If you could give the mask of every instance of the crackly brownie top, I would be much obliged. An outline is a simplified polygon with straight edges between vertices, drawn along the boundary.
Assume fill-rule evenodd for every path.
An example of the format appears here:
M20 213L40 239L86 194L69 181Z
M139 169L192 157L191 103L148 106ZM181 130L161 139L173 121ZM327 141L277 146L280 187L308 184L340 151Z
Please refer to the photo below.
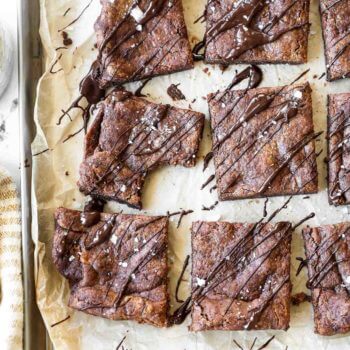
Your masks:
M148 171L160 165L181 165L187 167L194 166L204 123L204 115L190 110L182 110L166 105L155 104L134 96L130 93L122 90L113 92L104 102L100 104L97 116L86 137L85 157L80 169L79 187L83 193L118 201L137 208L141 208L141 188Z
M55 213L56 229L53 241L53 260L59 272L70 281L71 293L69 301L69 306L88 313L112 319L132 319L142 323L147 323L157 326L165 326L167 322L168 301L167 286L167 264L166 260L167 242L167 217L150 217L138 215L112 214L93 212L82 212L62 208L58 208Z
M213 329L232 330L261 329L285 329L289 328L290 278L291 224L286 222L247 224L220 222L194 222L192 228L192 319L191 330L196 331Z
M312 291L312 301L314 308L315 330L318 333L324 335L331 335L350 331L350 223L342 223L335 225L329 225L311 228L307 227L303 231L309 279L307 285Z
M334 94L328 96L328 180L329 202L335 205L350 204L350 119L350 93L345 93L343 94Z
M314 134L312 115L311 90L308 84L271 88L263 88L235 91L229 90L208 96L213 134L213 150L219 196L221 200L287 194L313 193L317 191L317 169L314 139L320 134Z
M141 79L162 74L166 74L194 67L185 25L181 0L113 0L101 0L102 6L102 11L95 25L99 51L97 75L101 86L105 86L111 83L122 83Z
M350 0L320 0L320 9L322 20L322 27L325 44L325 54L327 67L327 80L333 80L350 77L350 34L349 29L350 7Z
M206 11L207 27L205 39L206 43L205 60L211 63L236 63L241 62L254 63L305 63L307 59L307 49L309 26L309 0L277 0L273 1L261 0L209 0Z

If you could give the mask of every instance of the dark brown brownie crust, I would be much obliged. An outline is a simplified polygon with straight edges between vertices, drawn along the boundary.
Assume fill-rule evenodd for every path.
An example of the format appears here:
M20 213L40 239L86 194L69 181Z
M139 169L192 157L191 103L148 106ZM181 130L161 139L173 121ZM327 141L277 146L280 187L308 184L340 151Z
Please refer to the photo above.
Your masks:
M70 282L71 294L69 300L69 306L90 314L116 320L134 320L141 323L146 323L160 327L166 326L169 302L167 288L167 227L168 221L166 217L150 217L138 215L111 214L101 213L82 213L78 211L60 208L55 212L56 229L53 241L53 260L58 270ZM85 222L90 221L89 225L83 224L85 215Z
M288 329L290 317L290 298L291 286L290 277L291 225L286 222L275 223L244 224L221 222L195 222L192 226L192 297L193 298L191 331L216 330ZM199 287L203 287L201 292L197 292Z
M350 139L350 93L344 93L342 94L334 94L328 96L328 180L328 188L329 204L338 205L350 204Z
M185 24L181 0L140 0L137 6L133 0L101 0L102 11L95 25L95 29L97 36L98 48L104 47L100 60L102 69L99 83L102 88L113 83L119 84L183 70L193 68L193 61ZM145 14L149 4L153 6L155 16Z
M319 135L314 133L312 117L311 89L309 84L281 87L233 91L229 90L208 96L213 134L213 146L216 177L220 200L229 200L245 198L294 194L316 193L318 185L316 157L314 139Z
M204 115L190 110L182 110L169 106L155 104L134 96L127 91L115 91L100 104L98 114L86 137L85 156L80 168L79 188L83 193L107 199L115 200L136 208L141 208L141 189L148 172L161 165L181 165L187 167L194 167L204 124Z
M343 78L350 77L350 34L349 29L350 7L350 0L320 0L320 8L322 29L325 47L325 53L327 73L327 80L331 81Z
M303 234L306 254L309 279L308 286L311 290L314 312L315 332L322 335L331 335L348 332L350 331L350 223L341 223L336 225L330 225L312 228L308 227L303 230Z
M209 63L219 63L223 64L238 63L289 63L294 64L307 63L307 53L309 26L309 0L277 0L270 2L258 0L241 1L237 0L209 0L206 13L207 24L206 39L205 61ZM224 30L213 30L213 28L220 28L224 22ZM252 18L250 22L246 20Z

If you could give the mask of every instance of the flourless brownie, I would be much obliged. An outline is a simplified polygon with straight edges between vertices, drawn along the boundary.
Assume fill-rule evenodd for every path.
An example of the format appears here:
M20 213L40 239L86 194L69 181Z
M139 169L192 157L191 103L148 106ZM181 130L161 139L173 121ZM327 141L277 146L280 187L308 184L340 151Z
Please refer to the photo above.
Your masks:
M205 62L212 63L228 64L235 63L283 63L298 64L307 62L307 53L309 26L309 0L277 0L273 1L251 0L246 1L234 0L208 0L206 12L207 27L205 38Z
M107 199L115 200L136 208L141 208L141 190L146 176L149 171L161 165L181 165L187 167L194 167L204 124L204 115L190 110L183 110L166 105L159 105L134 96L127 91L119 90L112 93L99 106L98 114L86 136L85 156L80 168L79 188L83 193Z
M303 230L304 243L305 247L307 262L309 280L307 285L311 290L314 312L315 332L322 335L331 335L348 332L350 331L350 223L345 223L335 224L312 228L308 227Z
M192 55L185 24L181 0L142 0L138 1L130 0L101 0L102 11L95 25L98 46L100 53L97 62L99 69L95 69L101 88L114 83L123 83L175 72L193 68Z
M312 115L311 89L308 83L298 85L270 88L263 88L233 91L229 90L208 96L213 134L213 147L216 178L220 200L229 200L254 197L313 193L317 192L318 183L316 158L314 141L320 133L314 134Z
M213 222L195 222L192 226L192 320L191 331L215 330L288 329L290 317L290 295L291 291L290 272L291 238L291 224L287 222L247 224L241 223Z
M343 78L350 77L350 33L349 29L350 7L350 0L320 0L320 8L322 29L325 47L325 52L327 76L327 80L331 81Z
M334 94L328 96L328 180L328 192L330 204L339 205L350 204L350 93L344 93L342 94Z
M115 320L134 320L141 323L146 323L160 327L167 326L169 301L167 287L167 217L150 217L139 215L111 214L92 212L82 212L62 208L58 208L55 214L56 227L53 242L53 260L59 272L69 281L71 292L69 300L69 306L86 313Z

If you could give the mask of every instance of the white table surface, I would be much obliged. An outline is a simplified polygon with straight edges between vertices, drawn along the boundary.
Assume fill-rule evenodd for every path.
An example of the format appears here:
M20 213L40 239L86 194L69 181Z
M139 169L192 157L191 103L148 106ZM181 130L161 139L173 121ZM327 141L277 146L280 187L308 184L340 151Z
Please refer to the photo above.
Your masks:
M14 178L19 189L20 177L20 166L19 143L19 124L18 107L15 105L18 100L18 87L17 46L17 2L13 0L6 2L6 6L1 6L0 17L0 22L10 30L14 45L14 68L9 86L5 92L0 98L0 166L6 168ZM4 0L0 0L1 4Z

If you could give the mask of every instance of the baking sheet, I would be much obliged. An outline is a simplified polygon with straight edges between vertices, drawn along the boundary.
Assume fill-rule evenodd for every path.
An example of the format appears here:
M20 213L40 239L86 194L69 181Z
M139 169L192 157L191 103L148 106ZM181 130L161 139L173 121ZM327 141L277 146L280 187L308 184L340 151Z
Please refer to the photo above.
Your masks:
M61 113L78 94L78 83L87 71L97 52L93 47L95 42L93 24L101 9L98 0L93 0L80 19L66 30L74 43L66 50L56 50L62 43L62 36L58 31L78 16L91 0L41 0L41 23L40 32L45 52L45 72L38 85L38 93L35 112L36 136L32 145L33 159L33 238L36 245L35 254L35 279L38 304L55 349L114 349L126 334L124 345L126 349L190 349L232 349L234 339L248 349L256 336L258 346L263 343L273 334L276 338L269 344L269 349L332 349L350 349L349 338L345 336L321 337L313 333L312 309L308 302L291 309L291 328L287 332L279 331L222 332L216 331L197 333L188 333L189 316L184 324L167 329L160 329L125 321L112 321L87 315L67 307L69 290L67 281L54 269L51 257L51 245L54 229L53 214L56 207L61 206L76 209L83 209L84 198L77 190L78 166L82 158L83 146L83 132L63 143L64 138L82 127L82 119L77 111L71 114L73 122L66 118L60 126L56 124ZM190 224L195 220L258 221L263 213L264 199L222 202L212 211L202 211L202 205L211 206L217 199L217 193L209 193L209 188L200 191L201 184L214 172L212 163L203 174L203 157L209 150L211 145L208 124L207 102L201 97L228 85L236 69L243 69L245 65L232 65L223 73L219 67L196 63L195 69L153 79L144 90L152 101L166 103L185 108L190 104L194 110L206 113L207 121L200 153L201 159L195 168L165 167L156 171L149 176L143 192L144 213L151 215L164 214L182 209L193 209L194 213L184 218L180 227L176 230L176 217L172 220L170 230L170 294L174 295L175 285L185 256L190 253ZM326 94L350 90L349 80L330 83L317 79L325 70L317 0L312 0L311 27L308 64L299 66L273 65L261 66L265 74L261 86L278 86L289 83L308 67L310 71L305 77L311 84L313 91L314 122L316 131L326 129ZM325 180L326 170L323 161L326 154L324 134L316 145L318 150L325 149L318 161L320 192L304 200L302 195L293 197L288 207L279 214L276 220L288 220L295 223L313 211L317 216L308 223L314 225L350 220L348 207L333 208L328 205ZM200 23L194 24L194 20L203 13L206 0L183 0L190 39L193 44L203 37L204 25ZM295 277L297 265L296 256L304 256L300 228L293 234L292 255L292 271L293 293L305 290L306 275L304 270L299 277ZM186 97L186 101L173 102L165 92L170 83L180 83L180 88ZM109 203L105 211L123 211L130 214L137 211L115 203ZM269 213L281 206L287 198L277 197L269 200L268 206ZM181 292L182 298L189 294L189 282L182 284ZM70 319L54 327L50 326L70 315ZM139 83L133 83L128 87L135 88ZM190 279L186 272L186 281Z

